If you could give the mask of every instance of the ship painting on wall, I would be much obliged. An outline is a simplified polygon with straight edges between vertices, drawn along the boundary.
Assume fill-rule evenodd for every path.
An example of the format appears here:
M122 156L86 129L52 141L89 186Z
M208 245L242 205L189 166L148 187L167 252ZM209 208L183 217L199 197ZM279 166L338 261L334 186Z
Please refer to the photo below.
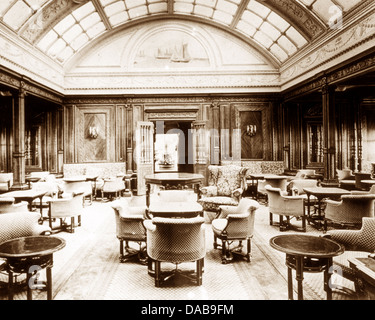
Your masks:
M193 37L182 32L169 30L151 36L141 45L135 58L134 67L139 68L170 68L193 67L209 67L209 60L206 51L200 43Z

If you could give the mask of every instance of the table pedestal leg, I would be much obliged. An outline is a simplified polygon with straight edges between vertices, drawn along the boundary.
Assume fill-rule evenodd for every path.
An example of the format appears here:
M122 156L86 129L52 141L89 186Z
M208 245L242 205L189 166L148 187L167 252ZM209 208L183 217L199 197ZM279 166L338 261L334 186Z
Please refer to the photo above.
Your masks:
M9 300L13 300L13 272L9 270L8 271L8 298Z
M52 268L51 266L47 266L46 269L46 276L47 284L46 282L47 290L47 300L52 300Z
M287 270L288 268L288 298L289 300L293 300L293 289L292 272L292 268L288 267Z
M27 272L26 282L27 286L27 300L32 300L32 291L30 283L30 280L33 274L29 272Z
M331 288L330 281L332 273L332 259L328 259L325 270L324 271L324 288L327 294L327 300L332 300L332 290Z
M296 277L298 288L298 300L303 300L303 284L302 286L303 280L303 256L297 256L296 259Z

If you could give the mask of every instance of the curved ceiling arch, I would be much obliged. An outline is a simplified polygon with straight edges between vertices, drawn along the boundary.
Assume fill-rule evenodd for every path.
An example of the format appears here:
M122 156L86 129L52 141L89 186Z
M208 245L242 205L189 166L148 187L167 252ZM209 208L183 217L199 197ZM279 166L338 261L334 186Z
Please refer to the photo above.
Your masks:
M1 0L0 5L0 21L20 36L63 65L97 38L102 37L118 28L124 28L144 19L152 19L157 16L166 17L199 19L220 27L246 40L274 62L281 65L302 48L328 30L331 24L341 16L348 13L361 3L370 1L356 0Z

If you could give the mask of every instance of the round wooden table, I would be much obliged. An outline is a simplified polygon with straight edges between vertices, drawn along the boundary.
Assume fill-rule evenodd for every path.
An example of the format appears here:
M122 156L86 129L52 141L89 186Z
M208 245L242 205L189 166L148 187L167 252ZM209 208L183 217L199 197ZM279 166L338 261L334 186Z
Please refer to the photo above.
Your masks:
M32 289L38 287L41 283L34 284L32 277L36 275L39 270L46 268L46 273L47 279L46 283L41 284L47 288L47 299L52 301L52 277L53 253L65 247L66 243L64 239L58 237L46 236L32 236L28 237L22 237L6 241L0 244L0 257L7 259L6 267L8 274L8 296L9 300L13 300L13 273L26 273L27 275L26 283L27 287L27 299L32 301Z
M200 186L202 183L204 178L202 174L186 173L181 172L179 173L158 173L145 176L146 192L146 206L149 207L150 203L150 198L151 184L160 185L168 189L183 189L187 185L193 185L198 198L200 198Z
M303 288L302 284L303 280L303 272L320 272L324 271L324 289L327 294L327 300L332 300L332 290L330 284L330 279L332 272L332 265L333 257L340 255L344 252L344 247L340 244L332 240L323 237L300 234L287 234L276 236L270 239L270 246L279 251L286 253L286 264L288 268L288 296L289 300L293 300L292 269L296 270L296 278L298 285L298 300L303 300Z
M199 203L195 202L191 202L179 201L180 202L157 203L152 203L149 208L149 214L155 217L178 218L190 218L198 216L203 216L203 208Z

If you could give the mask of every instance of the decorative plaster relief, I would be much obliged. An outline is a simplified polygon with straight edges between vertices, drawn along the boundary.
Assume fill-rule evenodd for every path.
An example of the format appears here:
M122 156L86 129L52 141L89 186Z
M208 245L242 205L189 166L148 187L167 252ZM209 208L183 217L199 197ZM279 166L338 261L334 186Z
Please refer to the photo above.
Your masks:
M39 59L28 50L15 44L4 37L0 37L0 61L2 65L7 66L13 70L30 77L39 82L53 88L61 90L64 79L62 71L61 74L41 59Z
M375 13L368 18L345 31L334 39L328 42L323 46L312 51L309 55L304 57L298 63L293 63L281 72L281 81L283 84L311 70L315 69L332 60L341 57L339 56L357 47L373 40L375 36Z

